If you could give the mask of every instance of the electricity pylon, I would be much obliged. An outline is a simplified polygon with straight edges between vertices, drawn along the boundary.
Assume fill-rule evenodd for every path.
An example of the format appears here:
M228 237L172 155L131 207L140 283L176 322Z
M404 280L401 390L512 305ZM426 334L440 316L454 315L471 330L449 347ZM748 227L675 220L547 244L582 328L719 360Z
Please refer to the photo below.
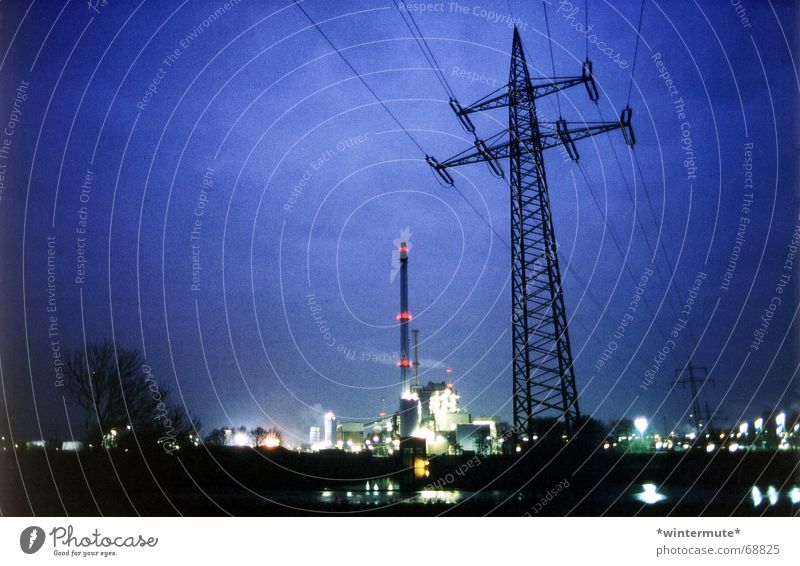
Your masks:
M573 433L580 414L555 237L551 212L543 151L561 145L573 161L579 158L575 141L620 129L628 146L635 143L631 122L631 108L625 107L618 122L569 123L561 117L554 123L540 121L536 105L537 99L583 84L594 103L599 97L590 61L585 62L580 76L531 79L519 34L515 27L508 85L464 108L455 100L449 101L462 125L469 133L476 134L469 114L508 107L508 128L489 138L490 144L476 137L474 146L441 163L428 155L426 159L445 183L452 185L454 180L447 170L453 167L481 162L486 162L495 176L506 178L499 161L508 157L511 206L513 388L514 430L521 436L533 437L533 418L546 413L556 413L563 418L568 435Z
M697 386L699 383L701 389L708 383L715 384L713 378L709 378L707 368L703 367L694 367L690 359L686 367L674 370L677 379L673 382L673 386L680 385L689 386L692 399L692 413L690 416L694 422L698 439L703 430L707 429L711 417L706 404L705 415L701 414L699 391ZM694 374L696 370L703 372L702 376ZM685 372L688 374L686 377L680 378Z

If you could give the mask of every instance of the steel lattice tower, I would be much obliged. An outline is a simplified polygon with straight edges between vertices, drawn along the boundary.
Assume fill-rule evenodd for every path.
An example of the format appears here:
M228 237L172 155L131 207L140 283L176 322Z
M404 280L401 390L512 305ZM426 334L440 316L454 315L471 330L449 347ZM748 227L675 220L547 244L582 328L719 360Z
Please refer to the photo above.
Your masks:
M623 110L619 122L570 124L563 119L549 123L540 121L536 105L537 99L583 83L593 102L599 99L590 61L584 62L581 76L545 78L534 81L530 77L519 33L515 27L508 85L465 108L453 99L450 104L466 130L475 135L475 129L469 117L471 113L508 107L508 129L491 137L491 146L476 137L473 147L441 163L428 155L427 161L447 184L454 184L448 168L485 161L496 176L506 177L499 161L508 157L511 221L513 388L514 431L520 435L533 436L533 418L554 413L563 418L568 435L573 432L580 415L566 313L545 169L544 150L561 145L573 160L579 159L575 141L621 128L628 145L634 144L630 107Z

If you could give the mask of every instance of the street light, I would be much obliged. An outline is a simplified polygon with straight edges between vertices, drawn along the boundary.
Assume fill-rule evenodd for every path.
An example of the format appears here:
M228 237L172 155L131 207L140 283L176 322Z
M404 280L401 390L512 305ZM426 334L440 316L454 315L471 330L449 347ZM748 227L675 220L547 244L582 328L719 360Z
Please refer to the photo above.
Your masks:
M637 417L634 421L635 428L639 431L640 435L644 436L644 433L648 426L648 420L644 417Z

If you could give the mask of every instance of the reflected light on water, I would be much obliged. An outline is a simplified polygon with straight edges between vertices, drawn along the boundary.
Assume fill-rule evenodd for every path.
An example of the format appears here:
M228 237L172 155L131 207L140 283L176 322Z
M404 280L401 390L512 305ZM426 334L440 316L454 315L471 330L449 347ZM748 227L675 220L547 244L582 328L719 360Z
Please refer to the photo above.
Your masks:
M776 505L779 495L777 491L773 486L769 486L767 491L767 495L770 505L772 506Z
M668 497L657 492L656 484L648 483L641 486L643 491L634 495L636 499L646 504L654 504L664 500Z
M780 493L774 486L769 485L764 495L758 486L753 486L751 490L750 496L754 507L758 507L763 503L765 498L768 502L770 506L775 506L778 502L780 498ZM800 490L795 486L787 494L792 503L796 503L800 502Z
M762 502L763 498L760 490L757 486L753 486L751 493L751 498L755 507L758 507Z
M429 490L424 490L419 493L419 501L426 503L436 503L455 504L461 497L461 492L457 491Z

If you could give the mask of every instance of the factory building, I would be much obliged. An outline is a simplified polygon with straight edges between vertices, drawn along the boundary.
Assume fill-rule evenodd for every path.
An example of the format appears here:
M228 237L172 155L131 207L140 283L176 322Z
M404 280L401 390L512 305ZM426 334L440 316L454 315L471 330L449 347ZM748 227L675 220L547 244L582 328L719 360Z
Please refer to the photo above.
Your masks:
M327 411L324 416L324 436L323 443L324 447L330 447L336 444L337 439L336 436L336 418L333 412Z
M341 447L347 451L354 452L360 452L365 443L364 432L364 424L360 422L342 422L337 427L337 447L340 442Z
M309 432L309 443L314 446L319 444L321 439L321 431L319 426L311 426Z

